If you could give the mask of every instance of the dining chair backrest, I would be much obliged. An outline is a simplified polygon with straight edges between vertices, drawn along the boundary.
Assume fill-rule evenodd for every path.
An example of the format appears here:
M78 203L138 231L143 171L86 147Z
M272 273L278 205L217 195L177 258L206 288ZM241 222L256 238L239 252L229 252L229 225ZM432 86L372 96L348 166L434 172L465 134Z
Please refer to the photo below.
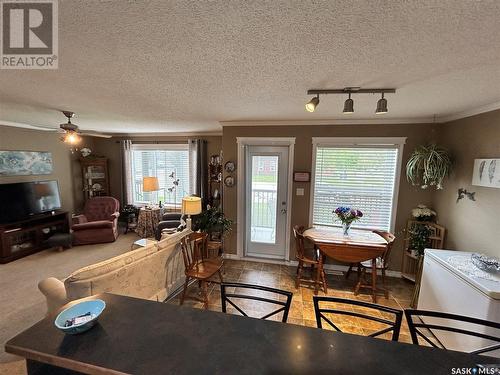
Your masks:
M205 252L206 254L207 239L208 235L205 233L193 232L186 236L181 239L181 248L186 272L198 266L203 259Z
M389 264L389 258L394 242L396 238L395 235L387 231L375 230L371 231L380 236L387 242L386 249L382 256L384 267L385 268L387 268Z
M263 316L259 319L267 319L280 313L283 312L281 321L286 322L287 320L293 293L288 291L257 285L239 283L223 282L221 285L221 292L222 312L227 313L227 303L233 307L237 311L244 316L249 316L242 307L238 306L238 301L234 300L250 300L258 302L262 302L267 305L269 309L256 308L256 310L265 311ZM271 296L275 297L276 294L285 297L285 301L271 298ZM227 288L234 288L234 292L229 292ZM270 310L274 308L273 305L278 307L274 310Z
M304 245L305 239L303 235L304 230L303 226L296 225L293 227L293 231L296 244L296 256L299 260L300 259L304 258L305 254L305 249Z
M420 338L426 343L434 347L444 349L453 349L447 348L438 340L434 340L434 335L428 330L435 332L441 331L448 332L453 332L458 335L464 335L459 337L475 337L484 340L487 344L469 352L472 354L482 354L494 351L500 349L500 323L459 315L434 311L410 309L406 309L405 313L409 329L413 344L420 345ZM486 327L489 330L485 331Z
M329 316L350 316L358 318L362 320L366 320L380 323L380 329L369 334L370 337L376 337L387 333L392 332L391 340L396 341L398 340L401 326L403 311L380 305L361 301L334 297L313 296L313 299L317 328L323 328L323 320L336 331L342 332L338 325L333 322ZM382 317L381 312L386 316L389 314L390 318ZM360 310L367 313L359 312ZM352 308L354 306L357 308Z

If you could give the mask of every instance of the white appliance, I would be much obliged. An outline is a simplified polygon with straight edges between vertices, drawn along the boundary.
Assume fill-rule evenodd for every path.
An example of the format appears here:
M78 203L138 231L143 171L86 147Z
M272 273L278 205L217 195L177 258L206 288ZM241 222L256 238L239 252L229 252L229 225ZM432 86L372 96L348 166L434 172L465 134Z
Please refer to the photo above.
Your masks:
M499 275L486 274L468 262L472 253L446 250L425 249L425 254L418 305L418 309L439 311L468 316L490 321L500 322L500 279ZM493 342L469 336L443 331L433 330L433 333L447 349L463 351L470 351L491 345ZM446 322L442 319L426 318L425 323L448 324L455 327L476 331L479 326L466 323L454 323ZM498 330L490 328L481 331L498 337ZM500 349L486 354L500 358Z

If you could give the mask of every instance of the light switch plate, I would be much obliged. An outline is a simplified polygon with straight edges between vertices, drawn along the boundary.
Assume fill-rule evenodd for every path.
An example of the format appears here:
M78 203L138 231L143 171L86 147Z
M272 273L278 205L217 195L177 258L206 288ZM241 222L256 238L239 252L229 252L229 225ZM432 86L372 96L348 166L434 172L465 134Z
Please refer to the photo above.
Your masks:
M296 191L296 195L299 196L303 196L304 194L304 188L297 188Z

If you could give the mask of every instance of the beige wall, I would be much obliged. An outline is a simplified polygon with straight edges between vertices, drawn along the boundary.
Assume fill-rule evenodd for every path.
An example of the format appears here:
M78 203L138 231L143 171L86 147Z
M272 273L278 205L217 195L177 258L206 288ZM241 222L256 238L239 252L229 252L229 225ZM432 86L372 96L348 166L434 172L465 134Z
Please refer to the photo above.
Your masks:
M224 127L223 132L222 146L224 151L224 160L237 161L237 150L236 137L296 137L294 163L294 171L311 171L312 165L312 137L407 137L407 142L404 148L403 163L404 165L409 155L418 144L437 140L439 125L431 124L400 124L398 125L346 125L324 126L304 126L244 127ZM401 231L405 226L410 210L419 203L432 204L432 192L418 189L406 183L405 173L402 173L399 194L396 222L396 230L399 239L395 245L391 258L391 269L399 270L401 266L402 250ZM293 183L292 211L292 225L309 225L309 207L310 183ZM227 253L236 253L236 245L237 191L236 187L224 189L224 207L226 215L236 223L233 230L226 240L225 249ZM305 196L295 196L295 190L298 186L305 189ZM294 259L294 245L292 245L291 258Z
M62 208L72 213L79 209L83 203L83 195L81 179L81 173L78 161L79 153L71 154L70 148L59 140L59 134L52 132L22 129L0 125L0 150L35 151L48 151L52 152L53 164L53 173L49 175L23 176L0 176L0 183L10 183L41 180L57 180L59 184ZM92 140L84 138L80 147L91 146Z
M94 138L94 153L108 158L110 177L110 194L118 199L121 199L122 191L121 172L121 153L119 140L126 138L118 138L114 137L109 139L101 138ZM207 140L207 146L208 162L211 154L219 154L222 146L222 136L202 136L182 137L159 136L155 137L126 137L135 142L142 142L177 143L187 143L188 138L197 138Z
M447 229L446 248L467 251L478 251L500 256L500 228L499 224L500 202L500 189L475 186L471 186L474 158L500 158L500 110L458 120L442 125L440 132L441 144L450 150L455 160L454 171L450 178L445 182L445 189L434 194L434 205L439 215L439 220ZM476 192L476 201L474 202L466 198L456 203L457 191L460 187Z

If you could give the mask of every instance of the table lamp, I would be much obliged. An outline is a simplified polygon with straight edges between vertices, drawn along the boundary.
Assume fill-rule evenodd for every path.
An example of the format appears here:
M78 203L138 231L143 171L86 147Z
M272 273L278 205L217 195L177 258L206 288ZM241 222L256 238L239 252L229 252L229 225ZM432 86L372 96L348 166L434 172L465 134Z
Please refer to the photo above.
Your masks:
M156 177L143 177L143 192L152 192L160 190L159 185L158 178Z
M184 214L188 216L186 220L186 226L188 230L191 230L192 226L191 214L192 215L196 215L201 213L202 211L201 197L191 196L187 196L182 199L182 214Z

